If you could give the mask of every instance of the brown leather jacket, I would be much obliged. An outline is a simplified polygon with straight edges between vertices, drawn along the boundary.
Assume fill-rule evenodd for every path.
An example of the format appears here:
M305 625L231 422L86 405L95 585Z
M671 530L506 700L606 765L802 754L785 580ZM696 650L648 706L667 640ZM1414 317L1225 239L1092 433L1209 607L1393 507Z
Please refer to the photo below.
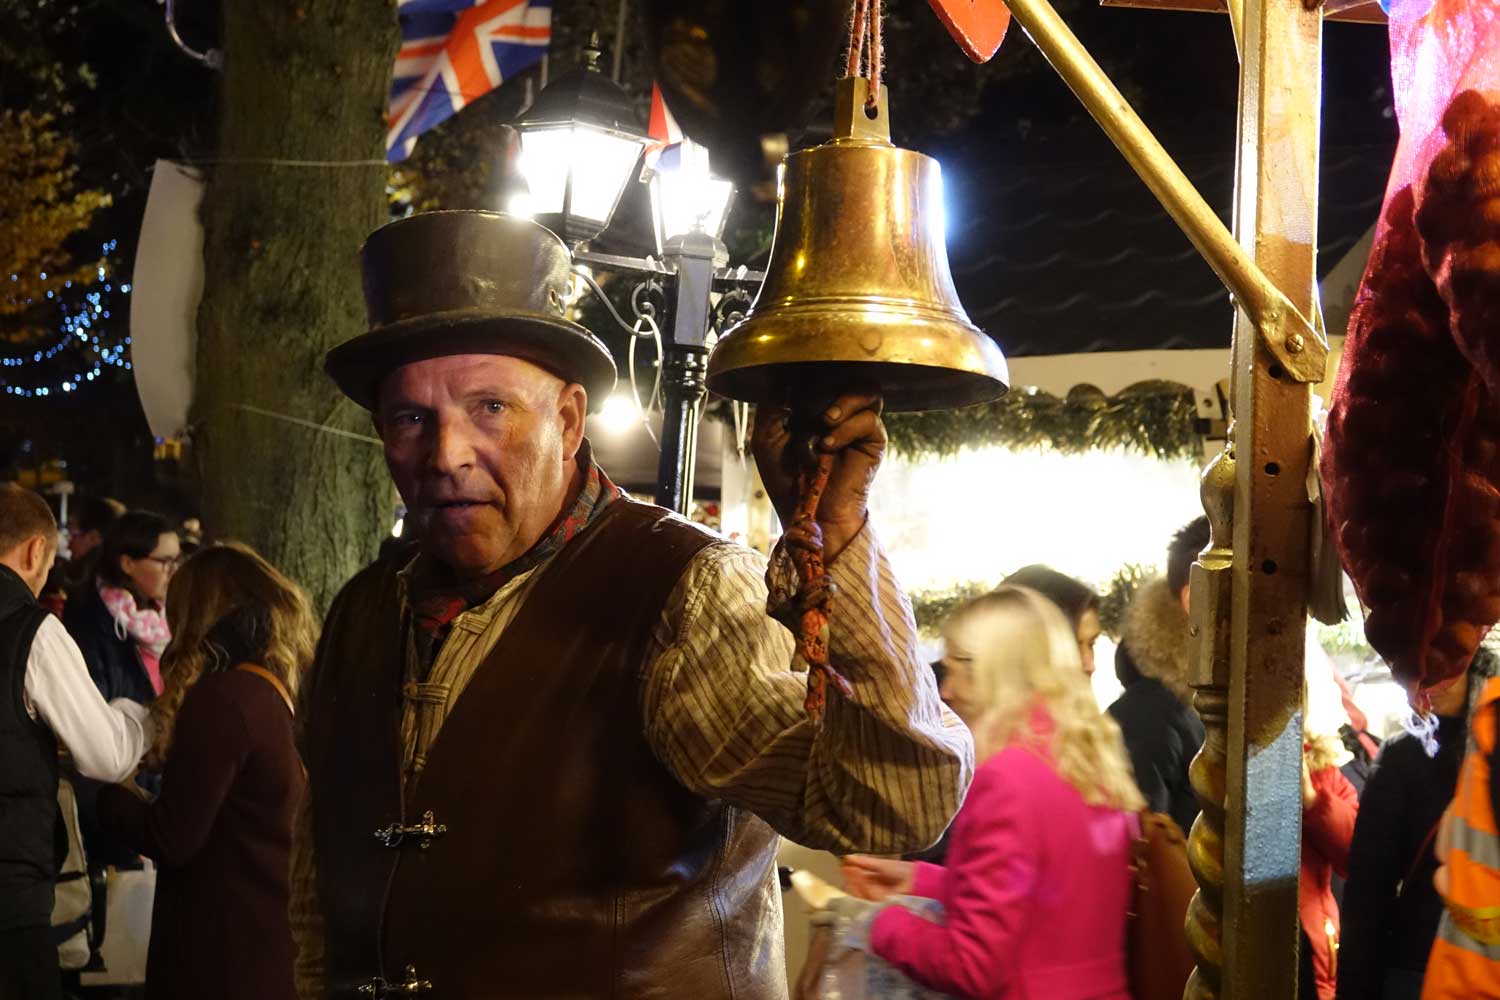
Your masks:
M350 996L375 980L431 982L430 998L784 998L785 994L774 834L761 819L686 791L656 759L642 732L636 676L649 632L686 565L713 537L657 507L621 500L558 555L446 719L418 783L402 790L399 733L403 638L395 567L377 564L351 582L330 613L304 721L330 996ZM377 839L376 830L420 824L428 812L443 834Z

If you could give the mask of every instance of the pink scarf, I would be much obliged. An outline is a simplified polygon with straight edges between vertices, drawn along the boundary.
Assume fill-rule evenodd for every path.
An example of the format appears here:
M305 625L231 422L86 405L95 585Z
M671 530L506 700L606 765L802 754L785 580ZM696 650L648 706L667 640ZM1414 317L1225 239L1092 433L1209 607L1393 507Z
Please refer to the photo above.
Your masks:
M122 639L129 637L137 644L142 661L155 692L159 695L163 688L159 663L161 655L172 637L164 613L153 608L138 608L133 596L126 589L100 584L98 589L101 598L114 621L117 636Z

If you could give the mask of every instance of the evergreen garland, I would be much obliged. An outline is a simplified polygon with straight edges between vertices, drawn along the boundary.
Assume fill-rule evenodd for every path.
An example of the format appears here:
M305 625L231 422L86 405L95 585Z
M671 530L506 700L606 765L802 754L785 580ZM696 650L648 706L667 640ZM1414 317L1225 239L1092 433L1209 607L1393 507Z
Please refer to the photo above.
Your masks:
M1126 448L1160 458L1193 458L1199 450L1194 397L1189 388L1167 381L1147 381L1131 386L1111 398L1092 385L1076 385L1064 398L1033 388L1017 388L991 403L961 409L887 414L885 420L892 451L907 457L952 456L964 447L1001 446L1019 450L1047 446L1065 454L1080 454L1096 449Z
M965 602L995 589L1000 583L987 584L976 581L970 581L948 588L919 591L909 595L919 632L930 637L938 637L943 621L959 606ZM1136 564L1126 564L1117 571L1104 589L1098 590L1100 602L1099 610L1100 624L1104 634L1118 639L1125 611L1140 586L1159 574L1155 568Z

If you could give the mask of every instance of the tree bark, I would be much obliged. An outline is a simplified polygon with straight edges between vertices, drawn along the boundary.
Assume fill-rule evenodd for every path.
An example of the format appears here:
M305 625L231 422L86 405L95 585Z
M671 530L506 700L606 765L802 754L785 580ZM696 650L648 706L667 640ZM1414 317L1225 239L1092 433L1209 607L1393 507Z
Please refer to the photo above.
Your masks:
M244 540L305 587L321 612L347 578L373 557L392 516L394 495L377 443L348 435L374 436L365 412L343 398L321 368L326 350L362 332L365 325L357 252L365 237L386 219L386 170L382 162L386 107L398 37L395 0L223 0L222 13L223 68L218 163L212 166L203 207L205 284L199 315L193 442L206 531L213 537ZM340 166L269 164L266 159L342 162Z

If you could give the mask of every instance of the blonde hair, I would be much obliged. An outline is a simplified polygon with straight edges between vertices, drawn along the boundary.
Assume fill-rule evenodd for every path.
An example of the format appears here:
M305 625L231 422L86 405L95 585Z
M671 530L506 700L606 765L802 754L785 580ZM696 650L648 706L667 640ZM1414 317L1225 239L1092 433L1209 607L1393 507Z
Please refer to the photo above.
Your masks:
M312 663L319 628L304 592L248 546L228 541L201 550L186 561L171 581L166 601L166 615L172 629L172 639L160 661L165 690L150 706L158 732L147 763L160 767L171 746L175 719L187 693L207 669L233 669L229 653L215 641L214 629L230 615L240 611L253 626L257 664L272 672L294 696L300 675Z
M1146 805L1133 779L1118 725L1098 708L1087 675L1083 673L1077 639L1060 611L1048 600L1027 588L1008 585L961 605L943 624L946 658L969 665L980 714L973 727L978 758L982 760L1010 745L1033 745L1046 751L1056 772L1091 805L1134 811ZM1039 708L1051 719L1052 733L1045 739L1031 727L1032 713Z

